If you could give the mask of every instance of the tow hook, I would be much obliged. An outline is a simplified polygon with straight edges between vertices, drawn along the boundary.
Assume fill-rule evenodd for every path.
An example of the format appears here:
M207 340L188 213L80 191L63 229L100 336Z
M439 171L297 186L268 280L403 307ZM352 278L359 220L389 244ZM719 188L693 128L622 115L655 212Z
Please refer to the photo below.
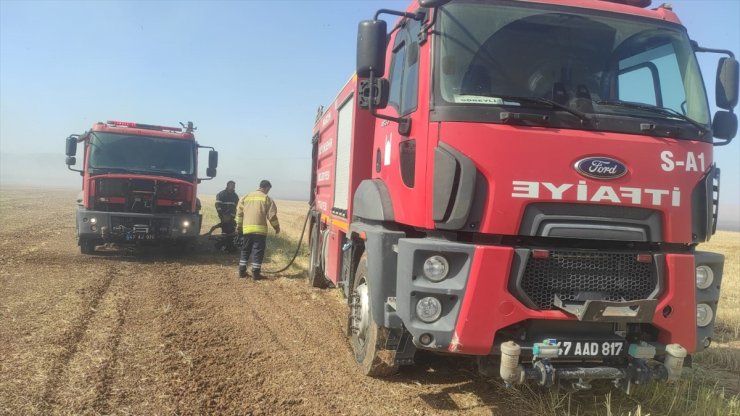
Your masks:
M556 381L556 373L554 368L550 363L548 359L544 359L538 360L533 364L533 369L538 372L538 384L545 387L550 387L554 385Z
M556 339L546 339L539 343L535 343L533 346L533 359L534 357L533 369L539 373L537 380L539 385L546 387L552 387L556 382L556 370L550 363L550 359L556 359L560 354L560 348Z

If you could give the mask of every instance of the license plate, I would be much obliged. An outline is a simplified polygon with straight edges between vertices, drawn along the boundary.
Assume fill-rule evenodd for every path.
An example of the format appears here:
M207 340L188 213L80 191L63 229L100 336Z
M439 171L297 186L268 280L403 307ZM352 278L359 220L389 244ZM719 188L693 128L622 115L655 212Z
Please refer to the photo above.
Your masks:
M594 357L592 356L606 357L619 356L623 354L625 346L624 341L561 341L558 343L559 347L559 355L566 357Z
M154 240L155 236L152 234L134 234L134 238L137 240Z

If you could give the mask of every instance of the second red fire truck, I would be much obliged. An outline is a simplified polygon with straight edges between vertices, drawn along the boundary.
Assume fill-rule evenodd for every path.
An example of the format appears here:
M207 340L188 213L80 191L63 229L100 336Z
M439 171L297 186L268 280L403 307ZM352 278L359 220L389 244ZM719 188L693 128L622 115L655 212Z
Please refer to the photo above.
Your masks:
M365 375L390 375L401 365L412 364L417 349L476 356L481 372L499 374L507 384L533 380L545 386L568 379L585 389L593 379L608 379L625 388L653 380L674 381L693 354L710 346L723 270L723 256L694 249L716 231L720 172L713 160L713 147L731 141L737 130L738 63L731 52L704 48L693 42L669 5L648 9L650 1L540 0L529 1L419 0L403 11L379 10L374 19L359 23L356 73L317 119L313 132L313 162L311 192L310 283L319 287L329 282L342 288L348 302L348 330L355 359ZM695 53L720 53L715 100L721 110L711 115ZM390 31L380 14L401 16Z
M68 169L79 171L82 176L82 190L76 214L76 226L78 243L82 254L92 254L97 246L107 243L122 245L169 245L186 247L194 244L201 226L200 206L197 196L197 185L204 179L198 178L198 148L210 148L206 180L216 176L218 153L212 148L199 145L193 133L195 129L191 122L181 128L117 121L95 123L91 129L80 135L72 135L65 140ZM74 169L78 142L84 146L82 170Z

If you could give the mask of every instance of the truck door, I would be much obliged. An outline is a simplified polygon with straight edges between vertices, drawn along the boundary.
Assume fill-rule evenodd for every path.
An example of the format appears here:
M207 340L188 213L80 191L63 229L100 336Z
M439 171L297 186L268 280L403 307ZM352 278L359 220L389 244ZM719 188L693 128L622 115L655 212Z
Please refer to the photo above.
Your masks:
M398 124L381 120L377 121L375 142L376 148L374 168L374 176L383 179L391 191L396 221L408 224L423 225L423 218L420 214L426 212L424 183L419 183L424 176L425 154L428 125L419 104L421 58L419 40L420 22L408 19L400 23L400 28L392 32L388 75L390 84L388 108L380 112L390 116L403 117L412 119L410 131L406 135L399 132Z

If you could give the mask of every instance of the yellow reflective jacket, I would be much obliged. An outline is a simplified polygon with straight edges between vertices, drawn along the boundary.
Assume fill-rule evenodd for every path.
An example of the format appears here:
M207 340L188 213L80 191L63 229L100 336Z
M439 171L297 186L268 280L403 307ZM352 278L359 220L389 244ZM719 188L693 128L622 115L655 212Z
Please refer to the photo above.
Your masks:
M268 195L259 189L242 197L237 206L237 212L236 216L237 228L241 227L244 234L254 233L259 234L267 234L267 223L268 219L272 226L276 231L280 228L277 216L277 209L273 200L267 196Z

